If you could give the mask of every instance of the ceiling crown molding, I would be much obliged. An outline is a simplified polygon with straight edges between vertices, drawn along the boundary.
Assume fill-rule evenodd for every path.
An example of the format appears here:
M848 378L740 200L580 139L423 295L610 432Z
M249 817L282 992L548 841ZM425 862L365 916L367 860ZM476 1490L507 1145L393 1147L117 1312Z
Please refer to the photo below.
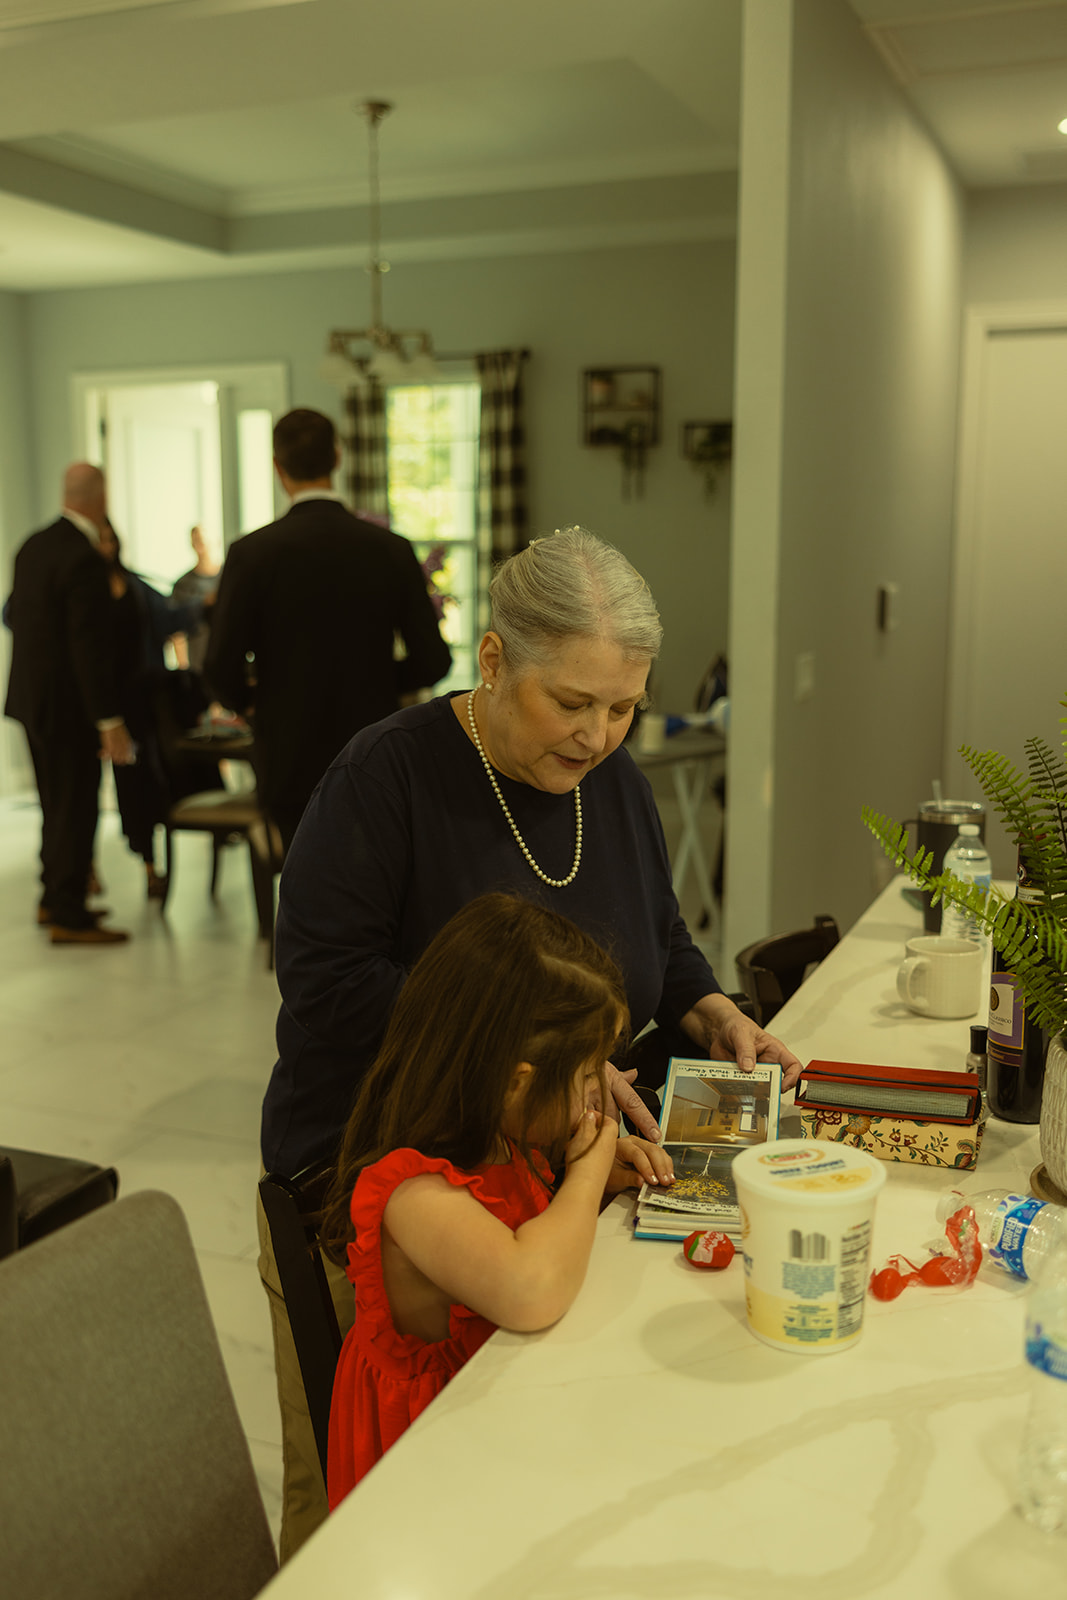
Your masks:
M737 172L738 161L737 147L704 147L631 153L610 158L574 158L563 161L439 173L427 172L388 177L389 202L533 191L633 180L710 173ZM231 192L227 209L233 217L366 205L369 195L364 180L340 179L315 183L255 186Z
M0 0L0 35L15 35L23 42L72 23L118 18L126 23L146 17L182 20L308 3L310 0Z

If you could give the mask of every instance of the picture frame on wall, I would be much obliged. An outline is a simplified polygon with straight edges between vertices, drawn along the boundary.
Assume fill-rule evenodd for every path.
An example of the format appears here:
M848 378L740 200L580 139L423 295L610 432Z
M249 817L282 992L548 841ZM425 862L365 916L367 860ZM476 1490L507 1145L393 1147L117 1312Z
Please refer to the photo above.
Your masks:
M582 443L591 447L647 447L658 443L660 436L660 368L652 366L624 366L586 369L582 376Z

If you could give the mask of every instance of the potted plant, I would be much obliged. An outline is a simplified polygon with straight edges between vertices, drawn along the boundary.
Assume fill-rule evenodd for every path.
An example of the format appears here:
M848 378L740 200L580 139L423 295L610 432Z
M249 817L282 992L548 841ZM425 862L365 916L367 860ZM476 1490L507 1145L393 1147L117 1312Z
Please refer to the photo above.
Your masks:
M1027 775L998 753L963 746L960 752L976 777L986 799L1014 839L1031 880L1042 896L1034 905L960 882L951 872L932 873L933 853L921 850L909 855L907 826L864 806L862 818L892 860L938 900L964 908L989 935L1020 988L1029 1020L1045 1029L1050 1038L1041 1115L1041 1153L1048 1175L1060 1190L1067 1191L1067 828L1067 739L1061 756L1039 738L1026 740ZM1067 714L1060 722L1067 733ZM1067 711L1067 695L1060 704Z

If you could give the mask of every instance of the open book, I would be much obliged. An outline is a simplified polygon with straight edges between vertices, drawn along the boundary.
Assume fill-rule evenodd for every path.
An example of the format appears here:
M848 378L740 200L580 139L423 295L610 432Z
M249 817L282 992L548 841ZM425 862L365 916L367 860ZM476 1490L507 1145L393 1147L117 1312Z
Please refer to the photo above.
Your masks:
M638 1195L635 1224L636 1238L681 1240L696 1229L718 1230L736 1238L740 1236L740 1214L731 1170L734 1157L750 1145L778 1137L782 1072L779 1063L758 1063L752 1073L743 1073L735 1063L672 1058L663 1090L660 1123L663 1145L672 1156L676 1182L667 1190L644 1184Z

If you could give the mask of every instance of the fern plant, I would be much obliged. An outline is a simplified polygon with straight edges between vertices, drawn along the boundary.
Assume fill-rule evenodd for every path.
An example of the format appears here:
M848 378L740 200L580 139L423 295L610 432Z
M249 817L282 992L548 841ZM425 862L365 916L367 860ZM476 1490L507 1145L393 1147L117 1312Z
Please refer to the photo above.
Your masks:
M1017 844L1031 879L1042 895L1039 902L1028 904L961 881L950 872L932 873L933 854L919 849L909 855L907 827L865 806L861 817L890 858L938 901L961 907L981 925L1018 981L1030 1017L1052 1035L1067 1028L1067 765L1067 717L1059 719L1065 734L1064 754L1059 754L1040 738L1026 740L1027 774L994 751L980 752L965 744L960 752L975 775L986 798ZM1067 696L1059 703L1067 714Z

